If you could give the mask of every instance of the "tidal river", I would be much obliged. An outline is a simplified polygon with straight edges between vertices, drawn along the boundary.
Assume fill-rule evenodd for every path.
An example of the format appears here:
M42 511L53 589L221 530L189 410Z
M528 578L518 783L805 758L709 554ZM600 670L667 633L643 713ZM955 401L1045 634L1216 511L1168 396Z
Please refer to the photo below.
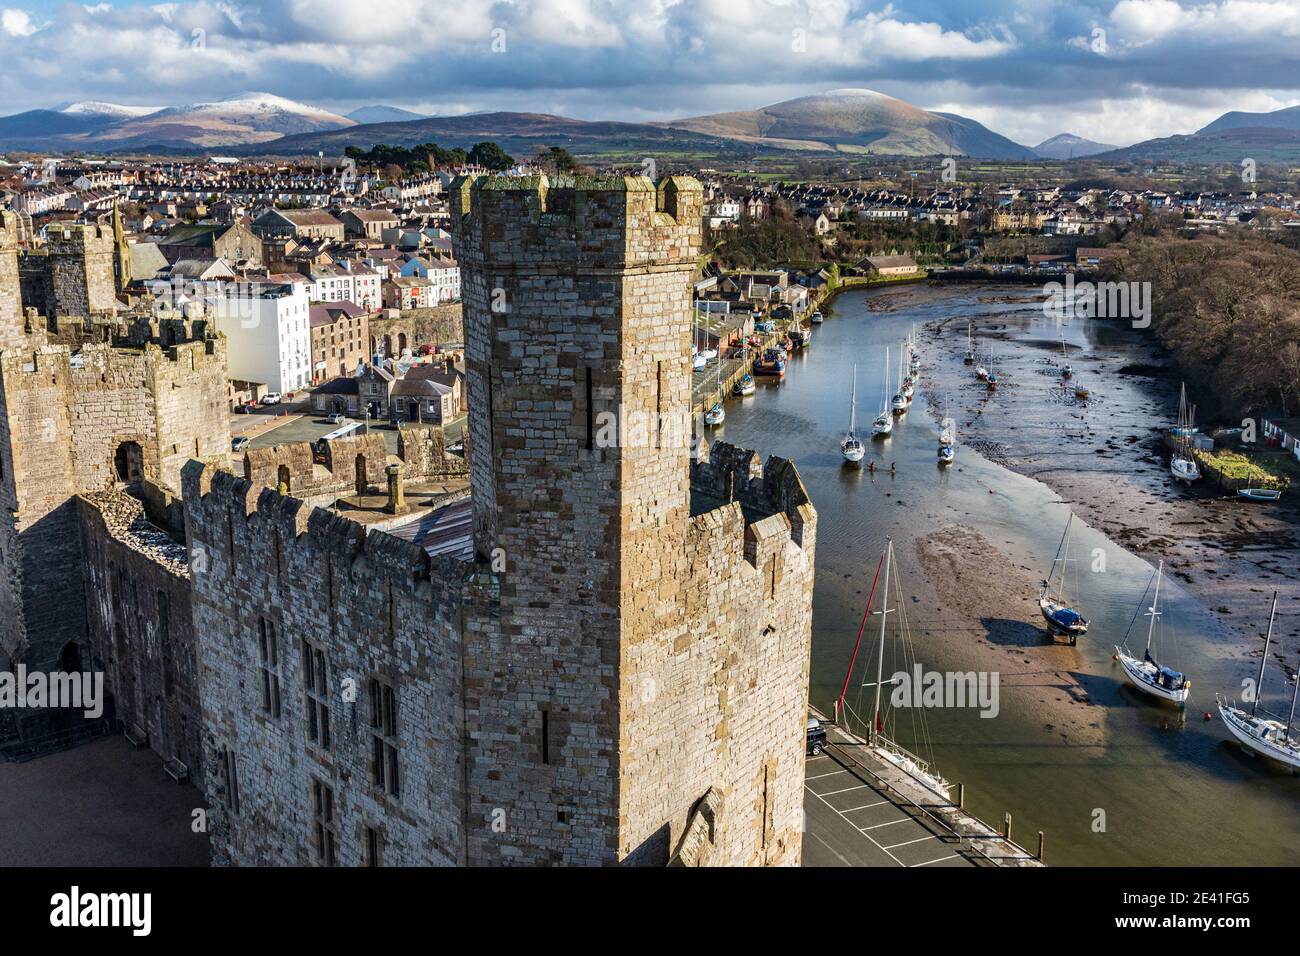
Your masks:
M1037 584L1049 573L1071 506L1046 485L1010 471L961 442L969 420L1000 401L1019 402L1012 428L1061 430L1064 460L1070 432L1088 429L1047 384L1049 348L1001 339L989 355L1003 376L1003 390L975 396L961 364L967 317L980 329L1037 323L1037 290L965 286L916 288L845 293L778 385L761 379L755 396L728 401L726 422L710 436L795 460L819 513L811 691L813 703L828 712L839 694L881 550L892 536L916 661L927 670L997 673L997 716L982 717L975 707L926 709L924 737L915 718L898 717L900 742L921 751L949 781L965 783L967 808L996 825L1011 811L1014 838L1031 848L1043 829L1048 863L1096 865L1295 865L1300 862L1300 780L1244 755L1213 716L1215 691L1235 696L1259 666L1259 635L1247 639L1221 622L1167 569L1162 588L1160 659L1188 673L1194 682L1185 715L1132 692L1111 657L1138 611L1154 568L1075 516L1068 583L1091 627L1075 648L1047 638L1037 613ZM915 326L925 362L914 403L887 440L870 442L861 469L844 465L838 443L848 423L851 381L857 365L858 429L865 436L883 401L886 345L896 364L901 343ZM1119 383L1101 377L1107 335L1084 322L1062 330L1096 397L1091 414L1159 426L1164 409L1135 379ZM936 466L937 418L957 417L957 458L946 470ZM1264 690L1267 704L1285 714L1289 698L1282 669L1271 659ZM870 714L866 671L860 659L846 697L860 714ZM1128 641L1140 658L1146 639L1146 618L1139 616ZM1063 332L1053 327L1038 338L1053 343ZM865 650L879 619L871 619L863 645ZM1259 603L1276 584L1261 581ZM932 324L947 321L946 332L935 338Z

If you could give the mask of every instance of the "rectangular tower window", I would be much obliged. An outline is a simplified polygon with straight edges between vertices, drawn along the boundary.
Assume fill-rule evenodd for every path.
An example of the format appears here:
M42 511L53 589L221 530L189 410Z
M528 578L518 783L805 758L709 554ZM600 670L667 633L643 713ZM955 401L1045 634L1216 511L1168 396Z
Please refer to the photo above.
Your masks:
M278 643L276 637L274 622L261 616L258 621L259 667L262 689L262 710L278 720L281 714L280 679L278 668Z
M334 794L332 788L320 780L312 778L313 835L317 864L327 866L337 866L337 827L334 816Z
M595 407L591 401L591 371L589 367L586 371L586 450L595 449Z
M222 780L225 790L225 805L232 814L239 815L239 801L236 758L235 752L228 746L223 746L221 766Z
M550 762L549 719L549 711L544 708L541 712L541 762L547 766Z
M302 646L302 658L304 677L308 740L326 750L332 749L330 726L328 674L328 661L325 652L304 639Z
M374 786L395 797L399 796L398 736L396 721L396 691L392 686L378 679L372 678L369 683L370 709L370 722L372 741L371 777Z
M365 845L365 865L369 867L382 867L383 841L382 832L376 827L367 825L364 829Z

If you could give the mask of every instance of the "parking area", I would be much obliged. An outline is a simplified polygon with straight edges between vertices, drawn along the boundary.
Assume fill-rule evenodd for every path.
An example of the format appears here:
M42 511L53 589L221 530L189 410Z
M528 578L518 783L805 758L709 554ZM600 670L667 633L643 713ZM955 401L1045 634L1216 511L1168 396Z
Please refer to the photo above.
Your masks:
M868 782L868 775L857 770L832 747L821 755L807 758L805 778L805 829L802 848L804 866L869 866L874 867L973 866L953 837L936 832L938 828L918 820L881 789Z

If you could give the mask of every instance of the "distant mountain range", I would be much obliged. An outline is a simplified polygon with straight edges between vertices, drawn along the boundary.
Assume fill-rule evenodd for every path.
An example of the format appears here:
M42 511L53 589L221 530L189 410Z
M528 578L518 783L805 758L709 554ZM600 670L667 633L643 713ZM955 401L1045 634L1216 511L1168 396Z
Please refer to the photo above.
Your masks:
M1038 158L1065 160L1084 157L1118 149L1115 145L1099 143L1067 132L1052 137L1033 147L1033 152Z
M395 107L383 105L372 105L358 108L346 114L347 118L352 120L359 124L368 124L414 120L428 118L426 115Z
M380 143L409 146L427 142L466 148L489 139L522 158L539 146L558 146L583 155L679 152L750 155L759 150L894 156L962 156L1016 160L1094 157L1108 161L1157 160L1236 163L1247 156L1263 163L1300 161L1300 106L1262 114L1231 111L1195 133L1146 141L1122 149L1064 132L1032 147L1021 145L969 118L924 109L871 89L841 89L749 110L705 115L654 123L580 120L546 114L501 111L432 118L387 105L363 106L345 116L263 92L247 93L214 102L156 109L88 101L0 117L0 149L46 152L195 152L219 149L237 154L313 155L321 150L336 154L349 146L368 148Z

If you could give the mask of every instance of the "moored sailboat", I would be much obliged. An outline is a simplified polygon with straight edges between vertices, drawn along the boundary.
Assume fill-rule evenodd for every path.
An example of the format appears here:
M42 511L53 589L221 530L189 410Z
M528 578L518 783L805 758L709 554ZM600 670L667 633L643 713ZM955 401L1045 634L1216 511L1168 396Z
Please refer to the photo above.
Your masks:
M884 377L882 383L882 410L873 422L872 427L873 438L881 438L888 437L892 431L893 425L889 395L889 387L890 367L889 350L886 346Z
M1071 604L1065 595L1066 566L1073 562L1069 548L1069 538L1073 517L1072 512L1069 517L1048 577L1042 583L1038 601L1041 613L1053 634L1059 634L1069 637L1071 645L1076 644L1078 637L1087 632L1089 623ZM1061 565L1060 580L1053 594L1052 580L1055 576L1057 563Z
M1171 472L1174 478L1189 483L1199 480L1201 473L1191 447L1192 437L1196 431L1194 423L1195 408L1187 403L1185 384L1181 387L1178 425L1172 431L1177 447L1171 458Z
M1256 682L1253 702L1249 712L1230 701L1216 694L1216 701L1221 718L1229 731L1240 743L1254 752L1276 761L1294 770L1300 769L1300 741L1291 736L1297 699L1300 694L1300 679L1296 679L1292 694L1291 710L1285 723L1269 715L1263 717L1259 716L1259 704L1277 606L1278 597L1275 590L1258 678Z
M973 346L970 321L968 319L968 346L963 358L964 364L969 365L975 363L976 355Z
M1189 694L1192 682L1186 675L1167 666L1161 666L1151 652L1156 621L1163 616L1159 608L1159 599L1163 565L1161 560L1154 577L1155 588L1152 603L1146 613L1149 619L1148 637L1143 657L1140 661L1128 651L1126 641L1115 647L1116 657L1130 683L1139 690L1151 696L1183 706Z
M857 463L861 461L865 453L865 446L856 433L856 364L853 373L853 382L851 396L851 408L849 428L841 442L841 449L843 456L848 462Z

